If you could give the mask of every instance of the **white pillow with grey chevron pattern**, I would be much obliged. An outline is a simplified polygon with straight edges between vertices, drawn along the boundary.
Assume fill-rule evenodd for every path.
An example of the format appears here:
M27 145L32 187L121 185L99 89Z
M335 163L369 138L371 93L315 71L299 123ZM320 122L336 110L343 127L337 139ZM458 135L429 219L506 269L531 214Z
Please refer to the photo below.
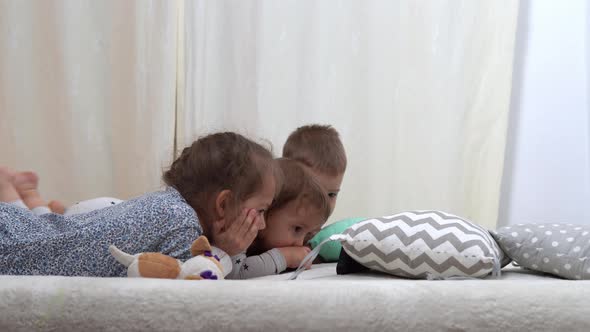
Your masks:
M454 215L439 211L410 211L390 216L365 220L350 227L342 233L347 238L342 241L343 249L352 258L359 263L371 269L407 278L427 278L431 279L455 277L484 277L493 272L498 276L503 255L499 247L487 230L469 221Z

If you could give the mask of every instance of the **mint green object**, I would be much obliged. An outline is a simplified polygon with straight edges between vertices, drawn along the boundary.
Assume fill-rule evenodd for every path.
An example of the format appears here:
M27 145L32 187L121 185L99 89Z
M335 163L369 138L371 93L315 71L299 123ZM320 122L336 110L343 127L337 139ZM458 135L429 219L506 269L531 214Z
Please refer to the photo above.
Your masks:
M367 220L367 218L360 218L349 218L338 221L325 227L312 238L309 243L313 249L322 242L322 241L335 234L339 234L351 226L361 221ZM319 255L325 262L337 262L339 258L340 252L342 247L340 241L333 241L325 244L320 250Z

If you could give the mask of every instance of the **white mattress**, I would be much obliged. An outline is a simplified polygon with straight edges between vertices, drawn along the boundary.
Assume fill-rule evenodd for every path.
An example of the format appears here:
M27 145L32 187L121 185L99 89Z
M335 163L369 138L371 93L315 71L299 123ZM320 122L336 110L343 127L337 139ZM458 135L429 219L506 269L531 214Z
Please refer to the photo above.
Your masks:
M503 271L502 280L473 280L433 281L400 279L378 274L359 274L339 276L335 274L335 264L323 264L303 273L297 281L284 281L288 275L273 276L244 281L188 281L145 279L62 277L26 277L0 276L0 331L56 330L161 331L167 330L248 331L385 331L474 331L590 331L590 281L571 281L548 277L513 268Z

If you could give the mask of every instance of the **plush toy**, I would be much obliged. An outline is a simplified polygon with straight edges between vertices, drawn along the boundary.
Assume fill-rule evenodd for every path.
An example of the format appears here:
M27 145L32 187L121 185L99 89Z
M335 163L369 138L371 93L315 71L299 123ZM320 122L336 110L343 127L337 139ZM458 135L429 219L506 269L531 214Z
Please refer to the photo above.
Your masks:
M109 251L119 263L125 265L128 269L128 277L164 278L169 279L201 280L208 279L214 280L223 279L231 271L232 265L231 258L223 251L215 247L211 247L208 240L205 236L201 236L191 245L191 253L194 257L184 262L184 263L169 256L159 253L142 253L133 255L125 253L117 248L113 245L109 246Z

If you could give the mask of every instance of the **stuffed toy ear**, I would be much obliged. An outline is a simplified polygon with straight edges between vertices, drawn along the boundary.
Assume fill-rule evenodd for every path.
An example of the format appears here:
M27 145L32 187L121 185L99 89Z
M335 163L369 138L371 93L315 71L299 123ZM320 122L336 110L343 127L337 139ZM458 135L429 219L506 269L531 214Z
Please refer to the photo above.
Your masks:
M207 251L211 251L211 247L209 242L207 238L205 236L201 236L193 242L191 248L191 254L194 256L202 255L203 254Z

